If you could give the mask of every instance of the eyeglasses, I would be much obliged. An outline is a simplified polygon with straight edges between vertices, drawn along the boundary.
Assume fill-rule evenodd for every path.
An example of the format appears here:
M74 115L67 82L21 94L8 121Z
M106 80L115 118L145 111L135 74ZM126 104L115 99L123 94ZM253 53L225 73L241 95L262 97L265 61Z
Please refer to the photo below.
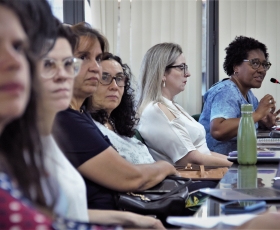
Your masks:
M260 60L256 58L257 59L246 60L246 59L242 61L246 62L250 62L249 63L253 69L258 69L260 66L261 64L262 66L263 67L265 71L269 70L269 69L272 64L269 62L263 61L265 62L260 62Z
M184 71L184 76L186 74L188 70L188 66L184 63L183 63L179 65L173 65L175 66L171 65L167 66L166 69L166 70L172 68L178 68L182 71Z
M103 85L110 85L112 83L113 79L117 82L116 83L119 87L123 87L126 86L127 81L127 77L122 73L119 73L115 76L114 77L107 73L102 73L102 76L100 80L98 81Z
M42 77L47 79L52 78L56 75L60 67L62 66L62 67L65 71L67 73L68 77L73 78L77 76L80 70L82 62L84 62L82 60L77 58L69 57L62 61L58 61L54 59L51 58L47 58L43 59L41 69L41 73L40 73Z

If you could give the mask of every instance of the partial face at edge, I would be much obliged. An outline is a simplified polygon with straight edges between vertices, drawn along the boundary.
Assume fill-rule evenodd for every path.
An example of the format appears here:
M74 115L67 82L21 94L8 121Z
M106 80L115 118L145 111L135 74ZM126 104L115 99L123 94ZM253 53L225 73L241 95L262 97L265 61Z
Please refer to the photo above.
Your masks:
M93 94L92 98L93 108L98 109L102 109L106 110L109 115L114 109L118 107L122 99L122 98L124 91L124 87L120 87L117 85L115 80L113 80L110 85L102 85L100 82L96 90ZM123 72L123 70L121 66L117 61L113 60L106 60L101 62L102 70L103 73L105 73L109 74L114 77L118 74L124 73Z
M30 94L30 71L28 62L25 53L25 48L27 45L27 38L18 18L11 10L0 5L0 106L0 125L4 124L22 115L28 102Z

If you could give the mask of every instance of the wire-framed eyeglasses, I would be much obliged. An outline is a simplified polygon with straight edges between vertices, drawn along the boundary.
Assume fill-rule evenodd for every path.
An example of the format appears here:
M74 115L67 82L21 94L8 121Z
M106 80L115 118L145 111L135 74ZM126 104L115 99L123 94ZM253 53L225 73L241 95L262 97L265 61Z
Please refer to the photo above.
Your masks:
M262 68L263 67L265 71L269 70L270 66L272 65L271 63L266 61L262 62L257 58L253 59L249 59L251 60L244 59L243 61L245 62L249 62L250 66L254 69L258 69L262 64Z
M61 66L66 73L68 77L73 78L77 76L80 70L82 62L84 62L82 60L77 58L70 57L63 60L64 61L60 61L50 58L44 58L42 61L40 74L41 76L42 77L47 79L52 78L56 75Z
M108 73L104 72L103 74L102 72L102 76L99 81L102 85L110 85L114 79L116 83L119 87L123 87L126 86L127 82L127 78L124 73L119 73L114 76L113 76Z
M179 65L170 65L166 67L166 70L172 68L178 68L182 71L184 71L184 76L186 74L188 70L188 66L184 63L183 63Z

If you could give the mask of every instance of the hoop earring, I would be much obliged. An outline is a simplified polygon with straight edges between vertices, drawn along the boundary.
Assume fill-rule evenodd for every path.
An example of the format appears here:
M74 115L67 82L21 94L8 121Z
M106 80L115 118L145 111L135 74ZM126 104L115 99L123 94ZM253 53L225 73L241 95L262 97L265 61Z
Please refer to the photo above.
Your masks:
M234 75L237 75L239 73L236 71L234 71Z
M166 87L165 82L164 80L163 83L163 87Z

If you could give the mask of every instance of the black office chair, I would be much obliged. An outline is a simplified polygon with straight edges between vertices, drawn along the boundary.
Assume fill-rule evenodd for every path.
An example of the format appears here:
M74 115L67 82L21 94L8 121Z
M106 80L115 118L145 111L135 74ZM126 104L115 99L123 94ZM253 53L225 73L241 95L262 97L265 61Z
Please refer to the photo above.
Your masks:
M198 122L201 114L195 114L191 116L194 118L197 122Z
M136 138L144 144L145 144L145 142L139 131L136 129L134 129L135 134L134 137Z

